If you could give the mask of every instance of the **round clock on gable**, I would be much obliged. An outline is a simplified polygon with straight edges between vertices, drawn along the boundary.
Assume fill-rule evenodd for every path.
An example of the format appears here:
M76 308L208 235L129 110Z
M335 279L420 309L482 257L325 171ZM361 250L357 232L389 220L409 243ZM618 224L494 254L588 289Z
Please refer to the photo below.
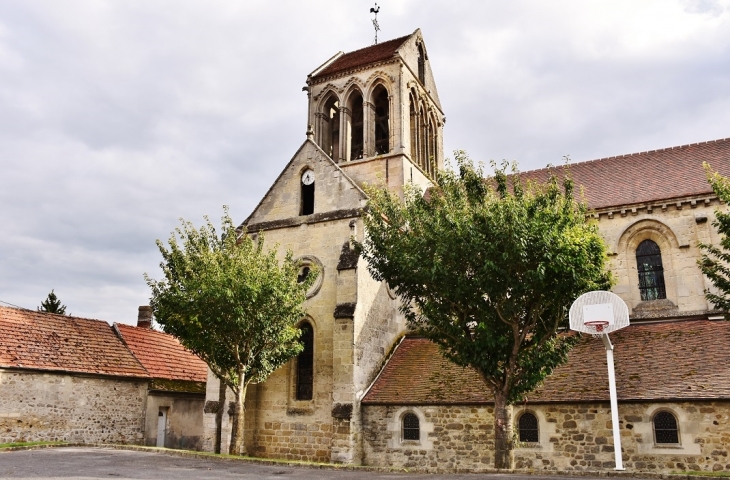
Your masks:
M302 183L305 185L310 185L315 182L314 181L314 174L313 170L309 169L307 169L302 175Z

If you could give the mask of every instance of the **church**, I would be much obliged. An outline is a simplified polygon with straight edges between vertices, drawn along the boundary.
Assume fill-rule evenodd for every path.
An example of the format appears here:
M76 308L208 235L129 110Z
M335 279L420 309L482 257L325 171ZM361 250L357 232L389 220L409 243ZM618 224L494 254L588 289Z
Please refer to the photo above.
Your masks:
M290 250L303 263L302 276L315 267L320 274L306 296L307 317L300 321L304 351L261 384L249 386L245 406L245 453L259 457L411 468L433 471L487 471L493 466L493 411L487 388L476 373L450 364L429 341L410 336L396 296L385 283L373 281L350 241L364 239L361 211L368 201L365 185L382 185L398 195L409 182L425 190L444 164L443 133L445 119L421 31L349 53L339 52L307 75L308 127L304 141L242 226L253 235L264 234L266 243ZM626 469L637 471L729 470L730 406L730 325L705 299L704 290L712 287L697 268L698 242L717 243L721 240L713 225L716 209L726 209L709 187L701 164L704 160L723 175L730 175L730 139L714 141L571 164L572 179L583 188L591 213L608 245L610 267L617 281L613 291L628 304L632 325L614 335L619 413ZM614 468L605 357L600 341L587 337L574 349L567 364L557 369L524 405L514 405L515 467L525 470L594 471ZM213 451L219 385L210 372L207 380L203 449ZM224 414L223 451L230 436L229 415ZM525 178L545 179L548 171L524 172Z

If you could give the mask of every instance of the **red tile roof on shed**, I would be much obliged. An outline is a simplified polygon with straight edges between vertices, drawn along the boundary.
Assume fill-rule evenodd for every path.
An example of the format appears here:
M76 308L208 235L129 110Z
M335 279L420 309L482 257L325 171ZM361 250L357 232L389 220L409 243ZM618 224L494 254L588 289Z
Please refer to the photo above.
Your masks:
M712 194L703 169L703 162L708 162L712 168L725 176L730 176L730 138L638 153L630 154L571 164L569 170L576 185L582 185L589 208L599 209L618 206L656 202L677 198ZM531 179L543 182L547 180L549 173L548 168L520 173L523 179ZM564 167L557 167L556 171L561 172Z
M619 401L712 399L730 399L730 322L698 320L649 324L635 324L611 334L614 351L617 392ZM363 400L363 404L423 405L430 404L477 404L492 403L491 395L485 383L475 371L459 367L448 361L440 354L436 345L423 338L406 338L397 349ZM600 340L585 335L570 354L568 362L558 368L545 381L543 386L527 396L530 403L608 401L609 397L605 348Z
M206 382L207 376L207 365L201 359L184 348L175 337L165 333L149 329L122 324L114 324L127 346L153 378L161 379Z
M104 375L149 378L148 373L123 344L107 322L81 318L6 307L0 307L0 367L11 367L42 370L72 372Z
M405 36L347 53L339 57L321 71L316 73L313 77L314 79L330 75L358 67L389 59L395 54L397 50L411 35Z

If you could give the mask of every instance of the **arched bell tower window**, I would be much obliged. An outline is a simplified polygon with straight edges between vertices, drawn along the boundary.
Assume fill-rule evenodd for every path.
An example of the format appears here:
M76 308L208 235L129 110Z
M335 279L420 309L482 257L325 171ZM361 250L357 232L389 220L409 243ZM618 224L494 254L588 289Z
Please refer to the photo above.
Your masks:
M381 85L374 90L373 99L375 107L375 154L384 154L390 152L389 143L389 104L388 91Z
M315 185L314 172L310 169L303 172L301 179L301 215L310 215L314 213L314 201Z
M663 268L660 247L653 241L648 239L641 242L636 251L636 255L639 283L639 287L642 301L654 300L666 298L666 291L663 272Z
M325 103L322 115L322 130L321 147L335 162L339 162L340 122L340 112L338 99L333 93Z
M350 101L351 118L350 145L350 160L355 160L363 157L364 139L364 134L363 129L364 125L363 102L362 94L354 93Z
M303 322L300 327L301 332L300 340L304 348L298 356L296 364L297 368L296 385L296 400L312 400L313 396L313 382L314 336L312 326L307 322Z

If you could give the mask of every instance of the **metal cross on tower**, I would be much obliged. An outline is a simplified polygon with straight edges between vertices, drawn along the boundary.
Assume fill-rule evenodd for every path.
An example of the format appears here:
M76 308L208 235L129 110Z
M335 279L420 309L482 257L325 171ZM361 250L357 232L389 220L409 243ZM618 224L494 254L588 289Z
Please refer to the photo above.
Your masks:
M378 44L378 31L380 31L380 28L377 19L377 15L380 9L376 2L374 7L370 9L370 13L374 13L374 17L372 20L375 32L374 44Z

